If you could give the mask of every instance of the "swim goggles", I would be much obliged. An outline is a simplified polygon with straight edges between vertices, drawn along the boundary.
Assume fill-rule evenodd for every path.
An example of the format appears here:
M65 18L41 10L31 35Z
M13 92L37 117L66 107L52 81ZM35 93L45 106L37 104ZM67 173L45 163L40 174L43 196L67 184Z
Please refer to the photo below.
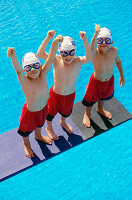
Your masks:
M105 44L111 44L111 39L110 38L106 38L104 39L100 37L101 38L97 38L97 43L99 44L103 44L105 40Z
M31 71L32 68L37 69L41 68L40 67L40 63L38 62L34 64L33 65L32 67L29 65L24 66L24 71L28 72Z
M75 55L75 49L72 49L69 53L65 51L60 51L60 54L62 57L73 56Z

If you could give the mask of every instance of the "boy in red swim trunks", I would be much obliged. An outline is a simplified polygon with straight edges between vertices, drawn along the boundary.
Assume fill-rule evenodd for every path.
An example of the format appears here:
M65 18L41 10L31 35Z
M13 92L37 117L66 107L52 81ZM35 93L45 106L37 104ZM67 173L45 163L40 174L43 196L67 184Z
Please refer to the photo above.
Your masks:
M66 123L66 118L71 114L75 97L75 85L79 74L81 69L81 65L88 63L91 59L91 52L90 47L87 40L85 32L80 32L80 36L84 44L85 48L85 56L83 57L75 57L75 54L76 50L74 40L68 36L63 37L63 41L59 44L59 51L60 55L56 55L53 64L54 84L50 91L50 97L48 101L48 110L47 123L47 127L46 129L49 136L50 137L54 140L58 140L59 139L57 135L55 133L52 127L52 121L55 115L59 112L61 115L60 123L63 128L69 133L73 133L73 129L70 125ZM46 47L50 40L54 37L55 33L55 31L48 31L47 36L39 48L37 54L39 57L45 60L47 59L48 55L45 51Z
M30 158L34 157L34 154L31 148L29 140L29 134L33 131L35 131L35 139L40 140L48 144L52 144L52 139L41 134L41 128L43 125L47 116L48 112L47 102L49 95L47 82L46 78L47 74L50 69L52 65L52 63L56 53L58 43L62 40L62 36L59 36L55 38L53 42L50 50L49 55L43 67L39 59L34 53L30 52L24 55L22 62L23 66L23 69L17 59L15 51L15 49L9 47L7 51L7 55L11 58L13 65L16 71L19 82L20 83L25 96L27 102L24 104L20 118L20 122L18 132L23 138L24 144L24 149L26 156L30 157ZM23 75L25 71L26 75Z
M110 30L106 28L100 28L100 25L95 24L95 33L93 37L91 42L92 60L93 65L94 69L94 72L90 78L89 82L87 86L87 90L83 100L82 103L86 107L86 111L84 115L83 121L83 125L87 127L91 126L90 120L90 116L92 105L97 102L98 102L97 107L97 112L109 119L112 119L112 114L104 109L103 107L105 99L106 100L108 100L112 98L114 94L114 77L113 73L114 69L114 63L116 63L116 65L120 74L120 86L124 85L125 81L122 66L122 64L118 54L118 51L116 47L111 47L111 44L113 44L112 37ZM96 47L97 44L97 49Z

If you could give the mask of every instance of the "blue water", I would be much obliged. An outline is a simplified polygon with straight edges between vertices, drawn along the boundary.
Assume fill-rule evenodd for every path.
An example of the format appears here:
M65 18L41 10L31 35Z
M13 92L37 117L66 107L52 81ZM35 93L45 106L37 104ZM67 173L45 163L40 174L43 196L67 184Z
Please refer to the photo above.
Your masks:
M112 0L108 1L94 0L72 0L62 1L58 0L54 1L50 0L31 1L27 0L23 1L19 0L1 0L0 3L0 34L0 59L1 63L0 84L0 134L19 126L18 121L22 106L25 101L24 96L19 85L15 71L12 66L11 61L6 55L7 47L12 46L16 49L16 53L20 62L25 53L31 51L36 52L41 43L46 36L48 30L56 30L57 35L68 35L74 38L77 49L77 55L84 55L84 51L83 44L79 35L79 31L86 31L89 43L94 33L94 23L100 24L103 28L105 26L111 30L114 42L113 45L117 47L122 61L126 82L123 87L119 87L119 73L115 66L115 96L126 108L132 114L132 95L131 90L132 86L131 75L131 68L132 64L131 57L132 53L131 26L132 12L131 14L132 1L128 0L122 0L118 1ZM106 200L130 200L132 195L131 183L132 179L132 133L131 129L132 125L132 120L131 120L109 131L74 148L5 181L0 184L0 199L5 200L28 200L32 199L45 200ZM82 99L90 76L93 71L92 64L90 63L82 67L76 86L76 102ZM48 75L48 82L49 88L53 85L53 80L52 69ZM51 41L46 50L49 51Z

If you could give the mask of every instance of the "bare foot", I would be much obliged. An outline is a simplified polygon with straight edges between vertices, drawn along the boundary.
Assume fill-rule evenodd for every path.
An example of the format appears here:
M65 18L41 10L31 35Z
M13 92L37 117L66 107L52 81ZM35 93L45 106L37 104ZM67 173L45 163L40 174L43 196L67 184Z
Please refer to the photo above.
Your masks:
M30 143L26 144L24 144L24 151L26 156L30 158L33 158L34 156L34 154L31 148Z
M60 124L69 134L73 133L73 128L68 124L64 121L60 121Z
M36 138L34 139L39 140L47 144L51 145L52 143L52 139L49 137L41 135L37 136L34 137Z
M58 140L59 138L55 133L52 128L46 128L47 133L49 137L53 140Z
M83 120L83 125L88 128L90 128L91 127L90 118L85 112Z
M103 109L104 110L97 110L98 113L109 119L112 119L112 114L109 112Z

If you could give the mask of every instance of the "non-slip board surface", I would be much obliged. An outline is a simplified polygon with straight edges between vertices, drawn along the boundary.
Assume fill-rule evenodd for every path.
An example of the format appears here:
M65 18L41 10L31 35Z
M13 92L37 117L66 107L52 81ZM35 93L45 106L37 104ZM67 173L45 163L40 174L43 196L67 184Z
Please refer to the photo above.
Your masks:
M34 138L34 133L30 133L30 143L35 155L35 157L31 159L25 156L24 152L23 141L22 137L17 134L17 128L7 132L0 135L0 181L4 180L35 165L41 163L41 162L69 149L72 147L77 145L81 143L87 139L85 137L71 120L70 117L67 121L74 129L74 133L72 134L67 134L62 128L59 123L60 119L60 115L59 114L54 118L53 123L53 128L56 133L59 137L59 141L53 141L53 145L47 145L43 142L37 141ZM42 134L46 136L47 136L45 128L47 124L45 124L42 129Z
M108 120L101 116L96 112L96 105L93 106L91 113L91 124L92 124L91 128L86 128L82 125L82 121L85 108L80 102L74 104L73 111L71 115L66 121L72 126L74 130L74 134L67 134L62 128L59 124L60 117L59 113L54 119L53 122L53 126L54 130L59 137L59 141L54 141L52 145L47 145L34 139L34 133L30 133L30 143L35 155L35 157L31 159L25 156L23 146L23 142L22 137L17 134L17 128L7 132L0 135L0 181L2 181L25 170L50 158L75 146L81 143L110 129L130 119L132 119L132 115L120 104L121 103L114 98L111 100L105 102L105 107L108 111L112 112L113 116L112 120ZM47 135L45 129L46 123L42 129L43 135Z
M83 134L87 139L91 139L89 138L94 137L112 128L128 120L132 119L132 116L127 110L116 98L112 98L111 100L107 101L105 101L104 105L104 109L112 113L112 120L109 120L97 113L96 110L97 104L94 104L91 110L91 128L88 128L84 127L82 123L83 117L85 110L85 106L83 106L81 102L78 102L74 104L74 108L72 113L70 117L71 117L72 120Z

